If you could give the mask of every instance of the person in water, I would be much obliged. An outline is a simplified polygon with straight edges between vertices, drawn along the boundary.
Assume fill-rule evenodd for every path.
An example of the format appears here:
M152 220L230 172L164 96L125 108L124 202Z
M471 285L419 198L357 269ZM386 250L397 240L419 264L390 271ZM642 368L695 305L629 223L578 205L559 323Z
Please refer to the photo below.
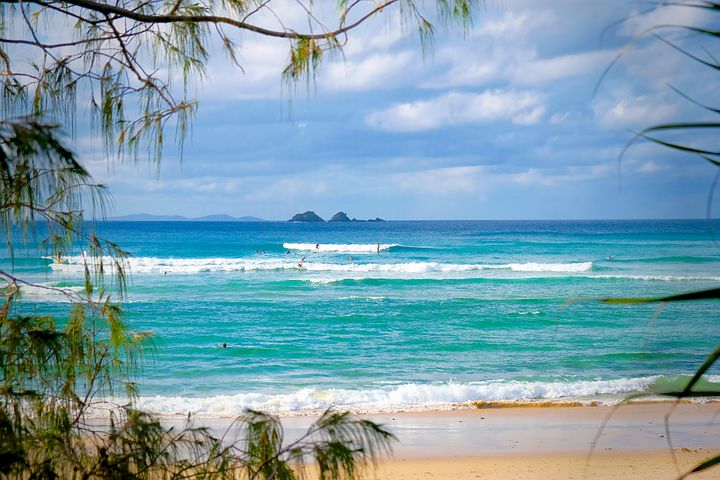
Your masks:
M316 244L315 248L317 252L318 250L319 252L319 244Z
M380 253L380 243L378 243L377 246L377 253Z

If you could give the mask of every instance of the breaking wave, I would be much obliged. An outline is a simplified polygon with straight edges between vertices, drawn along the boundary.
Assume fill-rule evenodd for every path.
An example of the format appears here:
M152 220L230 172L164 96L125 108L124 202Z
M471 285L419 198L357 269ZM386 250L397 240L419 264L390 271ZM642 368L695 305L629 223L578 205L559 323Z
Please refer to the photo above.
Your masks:
M290 250L339 253L375 253L379 250L383 251L399 245L395 244L322 244L300 243L284 243L283 248Z
M674 381L662 376L569 382L493 381L463 383L423 384L411 383L391 387L355 390L303 388L293 392L277 394L243 393L193 398L180 396L144 396L139 399L139 408L161 415L186 415L190 413L203 416L226 417L241 415L246 409L255 409L278 414L290 415L319 413L330 407L357 413L374 413L440 410L471 402L556 402L579 401L613 404L620 402L625 395L637 392L652 392L656 385ZM720 377L713 377L716 383Z
M389 274L397 273L402 274L457 273L490 270L505 270L517 272L537 272L570 273L589 272L593 266L592 262L570 263L519 263L497 264L460 264L429 262L379 263L332 263L281 259L213 258L181 258L130 257L127 261L131 273L161 273L192 274L208 272L261 271L286 270L317 272L338 272L366 274L370 273ZM94 260L77 257L66 257L64 263L50 265L53 270L68 272L83 272L85 261L91 262ZM112 265L110 258L104 259L106 267Z

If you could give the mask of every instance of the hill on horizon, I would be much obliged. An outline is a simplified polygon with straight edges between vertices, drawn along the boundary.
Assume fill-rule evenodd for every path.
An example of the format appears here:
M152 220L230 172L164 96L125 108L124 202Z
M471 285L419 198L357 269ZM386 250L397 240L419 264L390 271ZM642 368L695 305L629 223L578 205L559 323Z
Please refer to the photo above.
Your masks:
M139 222L146 221L182 221L205 222L263 222L267 220L256 217L250 216L235 217L225 214L217 214L198 217L187 217L179 215L157 215L142 213L138 214L133 214L108 218L108 221L135 221Z

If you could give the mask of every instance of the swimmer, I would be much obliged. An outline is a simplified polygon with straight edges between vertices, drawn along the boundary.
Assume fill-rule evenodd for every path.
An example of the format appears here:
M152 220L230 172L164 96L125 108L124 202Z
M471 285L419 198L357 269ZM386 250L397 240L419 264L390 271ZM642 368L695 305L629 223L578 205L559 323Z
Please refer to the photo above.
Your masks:
M300 263L303 263L305 260L305 256L303 256L300 261Z
M609 260L613 260L615 258L612 256L608 255L607 259Z
M290 253L290 250L287 250L286 253L286 255L290 255L291 251Z
M221 348L227 348L227 344L226 343L222 343L221 346Z
M165 270L163 275L166 276L168 275L168 272L166 271Z
M301 269L302 267L302 263L298 263L297 266L297 268Z

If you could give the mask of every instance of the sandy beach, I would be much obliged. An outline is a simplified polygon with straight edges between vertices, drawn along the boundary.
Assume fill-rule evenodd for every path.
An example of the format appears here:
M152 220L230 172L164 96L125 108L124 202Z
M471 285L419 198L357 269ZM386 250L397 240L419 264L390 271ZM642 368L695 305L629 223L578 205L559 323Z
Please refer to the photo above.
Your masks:
M696 405L679 405L670 418L670 431L674 455L670 450L663 419L672 407L668 404L626 405L617 409L606 407L509 408L453 411L419 415L403 415L390 417L388 425L397 425L395 430L400 440L394 459L383 463L376 473L379 478L407 479L471 479L482 478L531 480L536 479L673 479L720 451L720 431L717 427L718 404ZM720 470L711 471L693 478L720 478ZM611 414L611 418L601 432L601 424Z
M588 463L586 456L581 454L557 454L541 455L533 454L511 455L495 455L468 457L424 458L400 459L383 463L374 474L368 475L368 478L381 478L405 480L442 479L468 480L473 479L527 480L558 479L614 480L619 479L658 480L679 478L679 471L684 473L710 456L711 452L704 450L677 453L677 464L667 452L603 453L594 455ZM720 475L717 470L690 477L698 479L717 479Z
M643 403L617 407L538 407L467 409L447 411L369 415L363 416L388 426L398 438L393 457L384 461L367 477L410 480L429 479L471 479L482 478L531 480L536 479L671 479L676 478L704 460L720 452L719 403L677 405L669 421L670 440L664 426L664 418L674 407L669 403ZM311 423L315 417L286 417L282 419L288 440L295 437ZM199 422L219 432L228 426L230 419L200 419ZM692 478L720 478L720 470L715 469Z

